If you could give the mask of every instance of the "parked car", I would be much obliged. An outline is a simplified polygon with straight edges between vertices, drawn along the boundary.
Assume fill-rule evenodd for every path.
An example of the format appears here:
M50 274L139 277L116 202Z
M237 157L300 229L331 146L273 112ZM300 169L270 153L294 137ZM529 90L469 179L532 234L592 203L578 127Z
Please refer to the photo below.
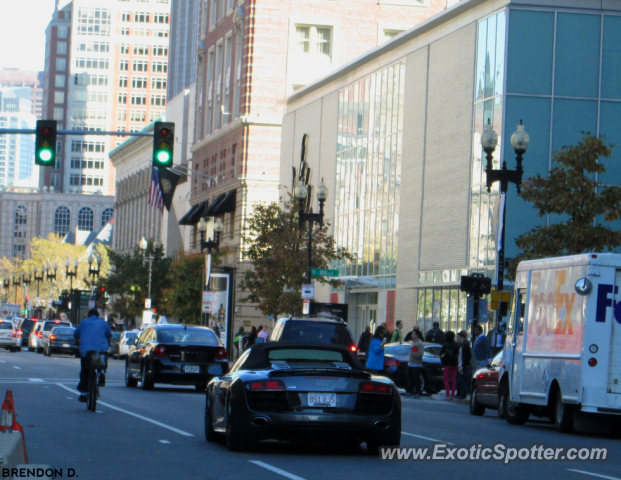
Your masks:
M78 355L79 351L78 341L73 337L75 329L76 328L63 326L53 327L48 336L44 337L44 354L51 357L53 353L61 353L73 355Z
M138 339L129 340L132 344L127 356L125 378L127 387L135 387L140 379L143 390L152 389L155 383L163 383L179 385L193 385L199 390L204 390L212 376L208 372L210 365L218 365L224 373L228 372L228 362L226 350L214 332L210 328L193 326L164 324L147 327Z
M0 320L0 346L11 352L18 351L17 342L17 330L13 328L13 323L9 320Z
M478 369L473 376L472 385L472 391L470 401L470 414L478 416L482 416L487 408L498 410L498 416L504 419L504 414L500 400L499 382L501 377L504 372L503 355L503 351L500 351L494 358L488 367Z
M251 448L257 441L269 439L292 440L340 441L352 447L366 442L368 452L376 455L381 445L400 445L401 429L401 400L397 387L390 379L366 371L349 347L335 344L299 342L257 343L239 358L228 375L215 377L208 385L205 419L205 435L209 443L224 435L229 451L241 451Z
M46 337L50 335L51 331L53 328L62 326L69 327L73 326L71 322L67 321L55 320L44 320L41 325L39 332L37 344L36 349L37 353L43 353L45 345L45 341Z
M23 345L28 343L30 334L34 328L38 324L37 319L26 318L21 320L18 327L18 346L20 347L20 351Z
M327 343L346 346L353 352L358 351L352 334L345 321L338 317L320 314L315 315L293 315L279 319L276 324L269 338L269 342L291 341L298 342L306 342Z
M119 340L119 346L118 357L122 358L126 357L128 353L131 346L130 339L137 339L141 332L140 330L134 330L132 331L128 331L122 332L121 336Z
M424 343L423 364L421 374L421 390L430 394L435 394L444 389L443 376L443 366L439 355L442 346L434 343ZM406 388L409 356L411 344L407 342L386 344L384 348L385 358L385 373L390 378L401 388Z
M109 348L108 350L110 355L114 358L118 358L119 354L119 342L122 332L112 332L112 336L109 340Z
M34 325L32 330L29 336L28 345L28 351L36 351L38 347L39 336L41 332L40 331L44 322L40 321L35 325Z

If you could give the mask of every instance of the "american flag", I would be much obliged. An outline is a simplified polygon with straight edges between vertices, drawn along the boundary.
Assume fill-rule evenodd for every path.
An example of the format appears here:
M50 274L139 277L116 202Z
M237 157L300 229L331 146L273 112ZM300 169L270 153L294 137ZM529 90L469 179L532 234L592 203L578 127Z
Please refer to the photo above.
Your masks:
M160 184L160 176L159 171L157 167L152 167L152 175L149 194L149 199L148 204L157 208L163 213L164 205L162 192Z

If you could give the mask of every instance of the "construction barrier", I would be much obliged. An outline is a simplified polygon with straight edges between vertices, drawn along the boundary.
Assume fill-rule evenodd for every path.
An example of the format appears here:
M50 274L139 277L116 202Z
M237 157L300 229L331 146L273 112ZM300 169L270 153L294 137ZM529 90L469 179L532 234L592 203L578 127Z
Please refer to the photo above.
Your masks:
M0 431L3 435L10 434L17 432L21 434L23 454L23 461L18 462L21 463L28 464L28 458L26 448L24 432L23 427L17 422L13 397L12 390L8 390L4 402L3 401L0 417Z

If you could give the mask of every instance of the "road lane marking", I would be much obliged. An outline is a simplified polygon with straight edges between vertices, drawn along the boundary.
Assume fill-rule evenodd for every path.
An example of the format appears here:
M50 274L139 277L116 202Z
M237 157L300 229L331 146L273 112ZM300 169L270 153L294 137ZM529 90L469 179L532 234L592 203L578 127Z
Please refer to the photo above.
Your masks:
M305 480L304 478L300 477L273 466L260 461L249 460L249 462L271 471L292 480Z
M449 445L454 445L454 443L449 442L442 440L435 439L418 435L413 434L405 432L402 432L402 435L405 435L414 437L435 442L445 443Z
M608 476L594 473L580 470L572 469L566 469L569 471L580 473L600 478L611 480L621 480L620 478L616 477Z
M44 380L39 378L31 378L27 380L30 380L28 381L35 382L44 382Z
M165 440L159 440L160 443L165 444L169 444L172 442Z
M17 369L21 369L22 368L14 365L13 368Z
M145 421L167 429L184 436L192 437L195 435L176 428L157 421L141 415L120 408L109 404L105 402L99 401L99 404L107 407L135 417ZM55 384L77 395L80 393L62 384L58 383Z

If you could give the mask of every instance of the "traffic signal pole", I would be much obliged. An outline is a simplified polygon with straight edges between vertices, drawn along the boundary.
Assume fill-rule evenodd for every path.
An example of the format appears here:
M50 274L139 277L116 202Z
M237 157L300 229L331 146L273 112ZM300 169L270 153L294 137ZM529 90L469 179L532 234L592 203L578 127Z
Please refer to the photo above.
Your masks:
M151 132L132 132L110 131L98 131L66 130L57 130L57 135L103 135L126 136L139 136L152 137L155 135ZM0 134L35 134L37 133L36 129L20 129L0 128Z

